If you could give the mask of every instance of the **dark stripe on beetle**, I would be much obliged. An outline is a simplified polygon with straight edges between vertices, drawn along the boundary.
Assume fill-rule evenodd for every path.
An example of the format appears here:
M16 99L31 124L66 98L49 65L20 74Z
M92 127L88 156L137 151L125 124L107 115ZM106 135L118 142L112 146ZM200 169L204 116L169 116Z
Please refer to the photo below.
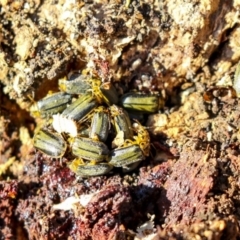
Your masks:
M38 135L36 140L39 140L37 141L42 142L48 145L50 144L54 146L57 147L59 147L60 144L62 148L64 145L64 148L66 144L64 144L64 140L59 137L52 134L48 132L42 130L42 131L47 137L51 138L51 141L53 142L50 143L48 138L48 140L45 140L43 136L43 139L40 134ZM55 141L52 141L53 139ZM36 142L35 140L34 142Z
M63 113L61 114L64 116L71 118L75 120L79 120L89 113L93 108L97 105L95 100L91 98L90 100L90 102L88 98L87 100L89 101L80 102L79 100L79 105L78 103L75 107L74 103L75 103L74 101L73 105L70 105L69 108L65 109ZM83 105L86 104L86 106L85 108L81 108L81 109L79 112L80 105Z
M73 148L77 150L87 151L93 153L99 154L100 150L99 152L100 149L103 154L105 151L107 155L108 153L108 149L106 145L104 143L91 141L85 141L82 139L75 139L75 140L73 144ZM81 145L84 145L85 147L84 149ZM93 148L94 147L96 148Z
M63 103L56 106L53 106L48 108L40 109L42 111L50 111L50 110L59 108L64 107L68 104L67 103Z
M125 150L125 152L116 156L113 155L112 158L116 157L115 158L115 159L120 161L124 161L133 157L136 156L136 153L140 153L138 155L142 156L140 148L139 147L139 151L138 149L134 149L133 152L129 152L131 151L127 152ZM113 151L113 153L116 153L116 151ZM127 154L129 156L124 156ZM120 150L119 152L121 152Z
M59 136L47 131L43 130L41 130L42 132L50 138L56 140L54 141L59 141L60 138L60 142L61 140L63 143L63 139Z

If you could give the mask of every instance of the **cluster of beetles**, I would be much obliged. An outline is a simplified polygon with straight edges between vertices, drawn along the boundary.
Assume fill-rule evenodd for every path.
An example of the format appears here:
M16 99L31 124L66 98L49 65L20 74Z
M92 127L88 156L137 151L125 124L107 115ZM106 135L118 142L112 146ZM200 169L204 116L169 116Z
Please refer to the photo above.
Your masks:
M86 177L103 175L108 173L114 168L122 168L123 171L130 171L137 167L140 162L150 155L150 138L147 129L141 125L137 118L143 114L149 114L157 112L161 104L159 94L142 94L138 92L127 92L120 97L114 85L110 82L102 82L99 78L94 78L86 74L74 73L67 79L60 79L58 82L60 91L56 93L51 93L34 104L31 109L32 115L41 117L47 120L44 127L37 131L33 139L34 147L52 158L61 158L67 154L73 159L69 165L70 169L79 176L84 178Z

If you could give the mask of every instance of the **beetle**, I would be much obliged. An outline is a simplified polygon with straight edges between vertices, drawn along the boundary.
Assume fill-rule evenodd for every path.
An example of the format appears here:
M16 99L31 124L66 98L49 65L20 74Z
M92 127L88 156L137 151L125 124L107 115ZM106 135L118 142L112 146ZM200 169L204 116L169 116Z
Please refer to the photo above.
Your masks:
M76 121L80 121L90 113L93 109L97 107L98 104L94 97L93 97L91 93L86 93L76 100L70 105L62 112L62 116L68 118L72 119Z
M111 152L109 159L109 163L115 167L121 167L126 166L124 170L128 170L137 166L137 165L133 163L136 163L145 159L145 157L148 157L150 153L150 137L148 132L139 122L135 120L137 122L132 126L134 126L134 130L137 134L137 136L133 136L134 140L128 139L125 140L123 146L115 149Z
M60 134L56 133L54 133L46 129L42 129L36 133L33 138L33 144L35 148L36 148L45 154L51 157L57 158L61 158L65 153L67 148L67 144Z
M77 136L78 132L77 133L78 127L77 122L82 123L86 121L91 117L90 113L98 106L98 104L96 100L92 95L91 93L85 93L85 94L81 96L70 105L60 114L53 115L53 118L52 125L55 130L60 133L64 132L68 133L73 137Z
M85 74L75 73L74 73L68 78L70 79L59 79L58 83L60 91L66 92L70 94L77 94L81 95L87 92L95 91L97 95L98 93L99 95L99 90L102 83L100 79L96 78L93 78Z
M100 104L105 103L109 106L114 103L117 103L118 101L118 96L115 88L110 82L104 83L102 84L100 80L96 79L92 79L88 81L91 81L92 88L91 90L94 96L98 102Z
M110 106L112 104L117 104L119 100L118 98L118 94L115 88L112 83L108 82L102 84L101 83L100 90L102 94L103 99L108 106Z
M90 81L88 80L87 76L82 74L77 73L73 73L68 80L64 79L59 79L58 84L61 91L71 94L83 94L90 90L92 85Z
M101 141L106 141L111 126L110 123L109 113L107 109L102 106L101 106L96 109L95 109L93 114L92 116L92 120L90 129L89 133L89 137L94 139L95 138L96 138Z
M102 83L100 79L96 78L92 78L89 76L83 74L75 73L70 76L69 80L60 79L58 82L60 90L72 94L79 94L81 95L86 93L87 92L91 92L98 102L98 103L102 104L104 101L107 105L116 104L118 101L118 95L116 90L114 86L110 82Z
M103 175L108 173L112 170L113 166L107 163L102 163L96 164L91 162L87 164L84 163L82 159L75 159L69 164L69 168L77 175L84 178L88 177L97 176Z
M115 150L111 151L108 161L108 163L114 166L115 167L122 167L128 165L144 160L145 158L141 149L139 145L137 144L130 144L130 145L114 149Z
M76 174L82 177L98 176L103 175L108 173L112 170L113 166L107 163L100 163L98 164L92 164L80 165L78 168L76 172Z
M163 100L158 95L150 94L143 94L137 93L131 92L133 93L127 93L122 96L120 100L121 105L126 109L142 112L140 113L155 113L161 108L163 104Z
M74 155L80 158L88 160L91 160L95 162L101 162L107 159L108 153L109 155L109 150L107 146L104 143L97 140L86 138L81 137L77 137L70 140L71 144L72 151L73 155Z
M109 109L111 114L112 120L113 125L118 135L119 132L123 132L123 136L124 140L127 139L132 139L133 135L133 133L130 119L128 114L123 108L119 107L116 105L112 105Z
M53 114L60 113L64 110L71 101L72 99L71 95L62 92L58 92L53 94L50 93L45 97L34 104L30 109L30 111L34 117L39 117L39 116L43 117L43 118L52 116Z

